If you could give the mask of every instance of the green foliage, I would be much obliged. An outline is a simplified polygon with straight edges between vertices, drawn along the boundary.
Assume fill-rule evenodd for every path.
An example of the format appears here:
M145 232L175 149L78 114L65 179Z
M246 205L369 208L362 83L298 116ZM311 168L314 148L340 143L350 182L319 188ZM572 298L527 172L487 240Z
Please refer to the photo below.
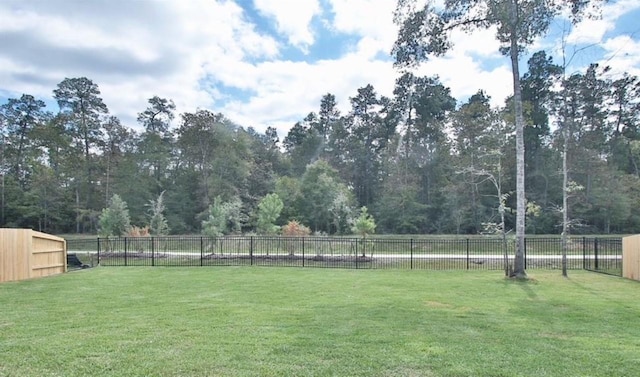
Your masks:
M332 226L334 231L339 234L349 233L349 226L348 222L352 215L353 210L352 206L353 200L352 196L349 191L343 189L338 192L333 201L329 206L329 211L332 218Z
M283 222L290 220L290 219L301 218L301 212L298 211L303 209L302 204L301 206L302 197L300 185L300 180L289 176L284 176L276 179L275 192L283 202L284 206L280 216Z
M368 208L363 206L360 210L360 214L354 221L352 229L353 232L365 238L367 235L375 233L376 225L374 218L368 213Z
M280 228L275 223L279 217L284 205L278 194L272 193L264 197L260 202L258 206L257 232L261 234L276 234Z
M102 210L102 213L99 219L100 227L100 234L106 236L115 236L119 237L127 233L131 227L130 222L129 213L126 202L121 199L119 195L114 194L110 200L109 207Z
M209 206L208 214L208 218L202 222L202 230L203 234L213 237L219 237L226 234L235 233L240 231L245 219L241 212L241 204L240 199L236 198L226 202L222 202L221 196L215 196L214 203Z
M169 228L167 220L164 215L165 208L164 201L163 197L165 192L163 191L156 200L151 200L149 204L150 209L149 210L150 219L149 220L149 228L151 235L167 235L169 232Z
M202 222L202 233L207 236L216 237L222 236L227 230L227 214L219 196L214 199L214 203L209 206L208 214L208 218Z
M391 98L379 95L371 85L365 85L349 96L350 109L341 116L335 104L346 99L327 94L321 99L319 108L291 127L282 144L278 135L283 129L268 128L264 133L237 125L221 114L202 109L178 115L171 100L154 96L139 115L140 131L131 129L109 114L96 84L87 78L63 80L54 93L61 110L56 116L45 111L43 102L27 94L0 105L0 226L16 226L61 233L97 232L101 211L115 192L127 203L131 224L149 224L154 234L201 232L203 222L210 222L210 206L218 195L219 224L211 227L213 235L246 231L275 232L275 226L297 218L316 232L350 234L354 209L365 205L376 219L377 233L437 233L478 234L486 223L495 223L505 207L505 231L512 232L516 224L518 178L514 145L515 97L498 106L481 90L457 107L449 89L433 77L421 77L404 70L400 72ZM593 66L558 83L559 68L545 52L536 52L529 61L528 71L522 75L522 97L526 127L524 131L527 200L540 206L527 216L527 233L558 233L561 214L571 214L572 233L633 233L640 229L640 217L633 208L640 200L640 107L640 80L635 76L612 77L605 67ZM259 208L261 199L271 192L277 194L284 205L277 220ZM426 34L404 39L407 54L426 57ZM560 165L565 137L568 141L569 187L563 191ZM500 180L502 194L510 194L499 207L493 182ZM422 33L438 26L437 21L420 30L421 24L402 24ZM564 193L568 193L570 211L558 212ZM424 12L411 20L429 20L431 16ZM467 1L446 1L457 9ZM541 3L519 2L523 6L545 6ZM453 12L449 16L456 18L467 12ZM505 4L479 2L500 8ZM162 203L155 202L163 191ZM414 0L400 0L409 6Z
M320 160L308 166L302 178L300 189L301 194L298 211L302 214L305 222L312 225L313 231L324 231L329 232L331 229L331 224L336 222L336 218L343 215L346 210L343 205L349 200L345 198L349 196L348 190L345 184L341 182L336 170L331 167L326 161Z

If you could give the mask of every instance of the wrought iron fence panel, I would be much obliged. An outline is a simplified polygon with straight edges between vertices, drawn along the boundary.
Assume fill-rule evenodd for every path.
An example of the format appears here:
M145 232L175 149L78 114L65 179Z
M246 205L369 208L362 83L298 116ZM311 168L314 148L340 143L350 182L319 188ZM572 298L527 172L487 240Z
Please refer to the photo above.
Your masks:
M388 238L382 237L363 238L329 237L234 236L215 237L195 236L167 236L163 237L128 237L67 240L68 252L83 254L103 266L240 266L244 265L321 268L393 269L476 270L500 270L505 268L505 262L513 263L515 244L514 240L489 237ZM572 237L567 241L566 258L568 269L584 269L621 275L622 247L621 238L598 238ZM528 237L525 243L525 269L562 269L563 240L556 237Z

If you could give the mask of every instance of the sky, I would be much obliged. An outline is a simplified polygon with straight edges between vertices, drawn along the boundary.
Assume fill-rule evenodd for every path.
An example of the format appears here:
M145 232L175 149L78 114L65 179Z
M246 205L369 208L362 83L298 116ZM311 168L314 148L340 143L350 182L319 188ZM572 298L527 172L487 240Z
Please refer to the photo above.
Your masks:
M99 86L101 95L111 114L119 117L124 125L138 129L137 114L146 108L148 99L154 96L172 99L177 107L177 113L192 112L199 108L219 112L239 124L262 132L269 126L276 127L281 137L310 112L319 110L321 96L333 93L343 114L350 109L349 98L357 94L357 89L371 84L379 95L391 96L397 74L389 54L398 31L392 19L397 0L0 0L0 104L26 93L45 101L50 111L58 111L51 93L64 78L87 77ZM605 4L598 19L589 19L573 28L562 17L554 21L546 37L538 40L528 49L528 54L544 48L555 55L557 63L561 62L561 40L565 34L568 73L583 71L590 62L612 66L610 74L614 78L626 72L640 77L640 0L616 0ZM445 56L431 59L416 69L418 74L438 77L461 103L481 88L491 96L494 105L501 105L512 92L511 73L508 59L500 54L494 31L490 29L466 34L455 31L451 36L454 46ZM176 116L173 127L180 123ZM526 56L522 66L526 69Z

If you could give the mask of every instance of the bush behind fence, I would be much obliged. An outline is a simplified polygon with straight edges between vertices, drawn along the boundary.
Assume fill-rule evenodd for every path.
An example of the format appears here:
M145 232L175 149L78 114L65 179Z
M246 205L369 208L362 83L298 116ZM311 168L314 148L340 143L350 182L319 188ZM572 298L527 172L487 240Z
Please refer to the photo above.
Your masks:
M504 269L504 255L505 245L500 238L452 238L416 239L318 237L277 237L247 236L207 237L144 237L102 238L67 241L68 250L85 256L91 263L106 266L234 266L244 265L371 269L478 269L497 270ZM567 244L567 269L584 269L621 275L622 247L622 238L600 238L572 237ZM536 238L526 238L525 247L525 263L527 269L562 269L562 240L558 238ZM512 263L515 248L514 241L507 241L506 252L508 261Z

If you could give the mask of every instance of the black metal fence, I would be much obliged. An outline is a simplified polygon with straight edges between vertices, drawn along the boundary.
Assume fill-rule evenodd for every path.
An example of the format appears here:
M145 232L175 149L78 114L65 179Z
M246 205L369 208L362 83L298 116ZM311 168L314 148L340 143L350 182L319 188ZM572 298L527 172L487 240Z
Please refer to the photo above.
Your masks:
M618 276L622 276L622 238L595 238L585 239L583 248L585 253L584 264L584 269L591 271L604 273Z
M515 245L513 241L508 241L506 245L498 238L464 238L402 239L380 238L294 237L232 236L218 238L184 236L180 237L138 237L67 240L69 253L77 253L87 264L107 266L237 266L242 265L374 269L478 269L497 270L504 269L505 258L512 263ZM584 269L620 275L622 271L622 238L582 238L570 238L567 247L567 269ZM525 269L562 269L562 242L560 238L535 238L526 238L525 249Z

